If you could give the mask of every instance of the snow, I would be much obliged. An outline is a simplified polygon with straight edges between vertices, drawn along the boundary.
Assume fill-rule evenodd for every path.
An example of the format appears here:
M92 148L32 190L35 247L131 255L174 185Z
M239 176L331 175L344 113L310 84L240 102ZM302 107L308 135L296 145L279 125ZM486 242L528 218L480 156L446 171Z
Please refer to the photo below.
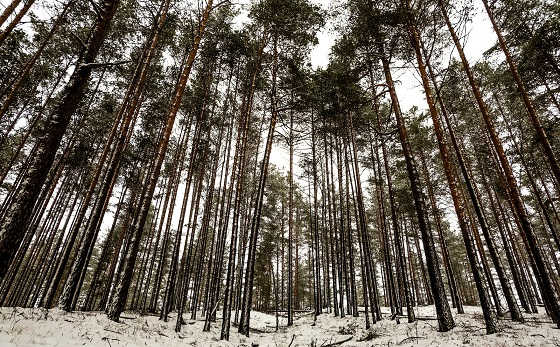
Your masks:
M108 347L127 346L289 346L324 346L349 339L342 346L516 346L560 346L560 332L544 313L525 316L527 323L519 324L506 319L499 322L499 333L486 336L480 307L465 306L466 315L455 315L457 327L451 331L443 333L437 332L437 321L429 319L409 324L404 317L400 319L400 323L386 319L376 324L368 331L364 331L364 317L348 317L341 319L327 313L320 315L314 326L312 314L296 314L293 327L285 328L286 318L280 318L280 330L275 333L275 315L252 311L251 316L251 333L249 338L237 333L236 327L232 325L229 342L219 340L221 325L221 319L211 325L211 332L203 332L203 317L195 321L189 320L190 314L185 315L186 323L180 333L174 333L175 314L171 313L169 322L159 321L157 316L142 316L128 311L122 315L121 323L112 322L101 312L80 312L68 313L55 309L0 308L0 346L103 346ZM435 309L431 307L420 307L415 310L418 317L435 317ZM383 308L383 313L388 313L388 308Z

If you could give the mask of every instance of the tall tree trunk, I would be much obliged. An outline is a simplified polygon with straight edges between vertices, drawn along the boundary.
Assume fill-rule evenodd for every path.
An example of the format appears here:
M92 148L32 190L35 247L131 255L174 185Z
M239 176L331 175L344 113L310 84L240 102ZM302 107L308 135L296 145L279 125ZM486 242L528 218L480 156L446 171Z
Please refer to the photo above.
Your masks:
M394 237L396 244L396 256L398 260L397 267L397 276L400 277L399 282L402 283L407 310L408 322L410 323L414 322L415 318L414 309L412 303L411 295L406 278L406 263L404 257L404 251L401 242L401 231L399 226L394 195L390 170L386 146L384 140L381 143L385 171L387 182L389 198L391 209L391 215ZM381 130L381 126L379 116L377 113L377 120L379 129Z
M433 185L429 175L426 160L423 151L420 151L419 155L422 168L427 187L429 197L440 242L440 246L442 250L442 257L444 262L449 284L450 289L453 300L455 302L458 314L463 314L464 310L461 296L459 294L459 290L457 286L455 275L452 267L451 260L446 241L444 237L441 222L441 215L436 203Z
M23 0L12 0L9 5L6 6L6 7L0 16L0 26L4 25L3 24L9 17L21 2Z
M372 308L372 312L376 311L376 315L372 315L372 322L375 324L380 316L379 312L379 307L377 295L377 283L374 269L375 263L374 264L371 248L371 242L367 228L366 212L363 200L363 193L361 185L360 174L355 136L355 132L351 116L347 114L347 120L349 123L349 131L351 146L350 150L354 157L346 163L353 163L354 179L356 186L356 197L357 203L353 206L358 209L358 214L356 223L359 236L363 245L363 251L367 282L367 287L365 288L368 292L368 296ZM355 282L354 278L355 272L354 268L351 233L349 231L350 263L351 280L350 284L352 287L353 311L355 317L357 310L357 296L355 288ZM351 181L352 176L350 175L347 181ZM350 169L347 167L348 173L350 173ZM366 315L366 326L368 319ZM414 313L411 318L414 319Z
M399 137L405 159L409 181L410 179L412 193L419 226L423 241L430 282L438 319L439 331L450 331L455 325L446 296L432 233L427 216L424 194L421 189L420 183L415 161L413 157L412 152L402 114L400 108L389 66L389 62L384 51L383 43L379 41L378 46L381 57L385 77L393 105L393 108L399 132Z
M237 174L236 180L232 179L230 185L230 195L235 183L236 189L234 204L234 210L230 240L230 245L224 297L222 325L220 339L223 340L229 340L229 336L231 324L231 313L234 294L234 288L238 237L239 221L239 215L242 199L246 162L246 154L250 121L252 113L252 106L257 79L261 66L263 51L266 45L266 40L263 38L258 51L253 72L251 77L249 90L245 97L244 101L245 105L241 107L241 113L239 120L232 175ZM239 268L238 283L238 292L240 294L241 278L241 265L237 264ZM241 299L238 293L236 302L236 320L238 315L237 306L237 302ZM243 262L243 257L239 257L239 263Z
M408 26L408 31L415 53L418 66L422 80L424 89L436 136L442 162L457 216L458 221L466 248L467 254L477 289L485 320L487 334L494 334L497 330L495 313L492 309L491 304L486 285L478 267L474 245L468 230L465 201L459 191L458 183L455 175L457 171L452 162L449 153L448 148L435 104L433 98L421 51L420 37L415 24L409 21Z
M476 82L459 40L448 20L448 30L452 36L462 62L463 67L483 118L485 126L489 133L490 139L498 157L500 165L503 170L507 184L507 189L511 199L515 212L519 218L521 227L521 231L535 264L534 271L542 283L542 292L544 301L548 307L554 321L560 328L560 305L555 294L552 282L545 265L542 254L539 248L537 238L534 232L521 198L518 185L511 166L506 157L503 146L496 129L494 123L489 114L488 109ZM441 0L439 0L439 5L444 14L444 6ZM491 14L486 0L483 0L488 13ZM560 168L558 168L557 180L560 179ZM492 15L490 20L494 21ZM553 160L550 156L548 160Z
M200 20L199 26L194 41L175 91L172 103L169 111L167 115L167 121L163 135L158 147L154 168L150 175L146 189L146 193L140 206L139 218L132 228L131 232L135 237L130 253L126 256L124 260L126 264L123 274L118 282L115 295L111 303L107 314L110 319L114 321L119 321L120 314L124 309L135 263L140 241L140 236L143 230L151 204L153 195L159 176L161 168L165 155L174 123L191 70L212 8L213 0L209 0Z
M257 241L261 218L264 192L268 173L268 169L275 128L278 116L276 94L276 83L278 64L277 37L275 36L273 41L273 54L274 56L272 80L273 79L271 96L272 112L264 155L261 165L259 183L251 225L251 229L249 241L249 250L247 266L245 274L245 283L243 293L243 302L241 316L241 320L239 326L239 332L247 336L249 335L249 326L252 301L253 283Z
M478 190L472 179L472 173L469 172L464 159L463 154L459 146L449 119L448 113L435 80L435 75L429 62L423 44L421 44L423 53L426 58L426 62L434 87L443 117L445 121L461 172L468 192L484 237L493 263L497 273L512 319L512 320L523 322L524 320L513 295L512 290L506 275L492 236L491 236L485 216L481 206ZM499 299L496 294L495 298L496 308L499 316L501 312ZM476 236L477 231L475 225L472 226ZM489 282L492 286L493 281L490 275ZM448 22L447 14L444 11L444 16ZM481 253L484 251L481 247Z
M380 231L382 242L382 252L384 259L386 281L389 288L385 291L385 295L388 299L392 315L399 305L392 268L392 262L391 251L389 243L386 218L385 213L384 182L381 171L381 162L378 149L380 141L385 163L386 161L386 150L385 141L382 137L379 142L377 138L375 140L376 148L374 157L373 142L370 140L370 151L372 158L375 175L375 167L377 162L378 172L375 176L377 181L376 188L376 197L378 208L378 218L380 226ZM380 110L377 92L375 85L371 63L369 63L368 68L370 83L372 87L372 100L373 110L376 116L378 132L381 132L381 125ZM386 172L386 176L389 177L390 173Z
M27 0L27 1L17 14L16 14L12 20L6 27L4 30L0 32L0 48L4 42L13 30L20 22L21 20L25 15L31 7L34 4L35 0ZM102 5L106 7L106 2ZM99 17L103 17L100 14Z
M323 135L324 154L325 162L325 169L326 185L323 196L326 194L326 199L328 218L328 236L330 248L331 258L332 289L334 313L335 317L339 315L338 293L337 286L337 264L338 250L335 252L336 221L336 217L333 218L331 199L331 178L329 170L329 164L328 147L326 131ZM323 117L323 127L326 128L325 120ZM291 158L292 164L293 166L293 158ZM292 174L291 170L289 174ZM293 183L291 187L293 189ZM293 192L289 193L293 195Z
M321 288L322 287L321 280L321 271L320 250L321 248L319 244L318 205L317 196L318 192L317 181L317 160L316 156L315 127L315 121L313 115L313 109L311 112L311 133L312 161L313 197L313 213L312 222L313 238L315 254L314 267L315 265L315 284L316 288L315 307L315 316L322 314L322 298L323 294Z
M122 104L117 114L92 178L87 192L84 198L84 204L78 213L77 220L75 227L79 229L86 214L90 200L93 195L101 174L104 163L109 153L120 125L120 130L110 163L108 167L99 193L98 202L94 204L91 215L87 224L84 236L70 273L59 301L59 308L69 312L74 309L72 302L79 293L84 272L86 271L91 251L99 230L98 226L106 209L105 201L110 199L120 165L122 152L126 149L128 136L133 120L136 114L148 69L155 50L159 35L165 22L169 1L167 0L160 9L160 18L154 30L150 46L138 63Z
M17 92L37 60L40 56L64 20L67 13L73 6L77 0L71 0L66 3L61 12L57 17L54 23L41 44L19 73L16 80L11 83L11 88L6 97L3 101L2 106L0 109L0 120L4 116L15 97ZM0 18L0 23L2 22L2 18ZM9 131L5 132L7 136Z
M87 83L90 78L94 63L108 30L120 0L104 0L99 16L87 47L80 55L73 73L68 83L62 92L61 97L53 112L46 120L37 143L37 151L29 167L25 172L22 184L15 196L0 228L0 279L5 276L9 263L14 255L22 240L24 232L30 221L30 211L38 195L52 165L57 150L72 116L86 92Z
M483 186L489 201L491 210L496 224L499 231L506 256L513 279L516 290L522 306L527 313L531 313L525 289L520 278L519 270L515 261L514 256L508 242L501 219L497 211L496 204L491 190L490 190L488 182L484 173L482 165L478 165L481 171L480 175L482 179Z
M338 146L338 143L333 140L330 136L331 141L331 145L329 150L330 158L329 166L330 164L330 190L332 191L333 227L335 232L333 236L336 256L336 269L338 281L338 290L339 298L337 302L339 306L335 311L335 316L338 312L342 317L344 314L344 310L340 311L340 304L343 298L343 292L342 287L343 279L342 257L341 250L341 238L338 236L342 234L338 232L339 228L337 228L338 223L337 216L338 209L337 208L337 196L334 181L333 148L333 142ZM340 229L344 230L343 211L340 212L341 220ZM337 152L337 161L339 158L339 151L337 146L336 150ZM339 187L342 187L341 183L339 180ZM341 204L341 211L343 205ZM341 175L340 171L338 175ZM342 203L342 200L339 201Z
M287 326L293 326L293 272L292 268L293 262L293 256L292 252L293 244L293 209L294 205L293 198L294 185L293 178L294 144L293 123L293 109L290 112L289 139L289 171L288 175L289 185L289 191L288 222L288 261L287 265L288 269L287 300L287 304L288 318ZM334 305L337 306L336 295L335 275L333 272L333 292L335 297L334 301ZM335 307L335 312L338 312L338 307ZM325 141L325 153L326 151L326 139ZM330 193L328 196L330 202ZM293 92L292 94L292 102L293 100ZM328 168L327 170L327 177L328 175ZM330 210L330 203L329 208Z
M557 183L560 184L560 166L544 129L539 118L517 69L517 66L512 57L506 42L497 23L492 10L489 5L487 0L482 0L487 13L498 38L498 42L506 58L506 60L513 78L521 95L524 104L528 113L529 118L532 125L535 128L537 139L541 145L546 158L551 168ZM557 306L557 303L553 308L555 320L560 324L560 318ZM441 0L438 0L443 11L445 10ZM538 264L540 261L536 260Z

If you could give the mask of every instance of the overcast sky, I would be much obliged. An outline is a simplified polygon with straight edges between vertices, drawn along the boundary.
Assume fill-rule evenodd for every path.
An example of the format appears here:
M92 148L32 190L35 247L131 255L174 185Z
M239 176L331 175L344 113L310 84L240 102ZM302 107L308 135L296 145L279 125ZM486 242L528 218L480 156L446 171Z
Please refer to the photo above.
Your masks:
M463 43L468 60L473 64L480 60L484 51L488 50L495 42L496 38L482 6L481 0L474 0L475 14L472 22L466 24L466 29L467 34ZM402 71L396 68L393 72L395 79L399 80L402 84L398 87L397 91L400 97L401 107L406 110L415 105L423 109L426 103L421 89L421 81L414 71ZM329 56L330 50L336 39L336 34L328 23L318 34L319 44L312 49L311 56L311 62L313 67L327 67L329 60ZM326 10L339 1L325 0L312 0L312 2L317 3ZM453 49L453 56L457 58L459 57ZM448 52L445 56L449 56Z

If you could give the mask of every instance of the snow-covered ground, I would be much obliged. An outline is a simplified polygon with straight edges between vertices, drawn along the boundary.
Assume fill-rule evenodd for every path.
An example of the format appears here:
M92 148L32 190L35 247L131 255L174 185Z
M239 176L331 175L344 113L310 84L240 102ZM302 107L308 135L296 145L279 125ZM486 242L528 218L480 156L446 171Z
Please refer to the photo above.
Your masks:
M560 346L560 332L545 314L525 315L527 323L521 324L502 319L499 325L500 333L486 336L480 308L465 306L466 314L455 316L457 326L451 332L437 333L437 321L429 319L421 320L411 324L406 323L406 318L401 319L399 323L386 319L376 324L368 331L364 331L364 317L339 319L330 314L320 315L314 325L312 314L304 314L296 317L293 328L285 328L286 320L281 318L279 331L275 332L275 316L252 311L251 320L252 332L248 338L237 333L236 327L232 326L230 342L219 341L221 321L213 324L210 332L202 332L204 320L188 321L179 334L174 332L175 314L171 314L171 320L166 323L153 316L141 316L128 312L122 315L121 323L111 322L102 312L83 312L67 313L57 310L10 308L0 308L0 346L163 346L325 346L347 340L342 346L478 346ZM416 313L418 317L429 318L435 317L434 307L419 307ZM191 316L186 313L185 320Z

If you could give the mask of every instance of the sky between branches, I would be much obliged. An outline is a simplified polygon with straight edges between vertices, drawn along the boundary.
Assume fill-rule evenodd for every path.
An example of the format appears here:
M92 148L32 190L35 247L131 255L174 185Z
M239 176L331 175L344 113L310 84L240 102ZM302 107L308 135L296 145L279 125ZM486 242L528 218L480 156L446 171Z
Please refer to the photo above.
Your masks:
M469 60L473 65L482 58L484 52L494 45L496 38L489 21L484 11L480 0L459 0L465 3L457 6L466 4L474 7L472 20L466 23L462 23L455 29L462 34L465 51ZM392 71L397 84L397 92L402 109L406 111L415 105L421 111L427 110L427 106L419 77L415 68L412 64L398 62L393 64ZM317 33L318 44L311 49L310 61L313 68L327 68L329 61L330 51L338 36L334 27L333 18L328 17L326 25ZM270 161L274 165L282 172L287 175L289 163L289 154L285 145L275 144ZM241 27L250 20L247 15L250 5L255 0L232 0L232 5L237 7L241 11L234 21L236 26ZM296 148L294 163L294 174L301 187L307 187L307 180L297 179L303 173L298 164L302 155L311 151L305 143ZM323 8L327 14L334 13L333 8L341 3L335 0L309 0ZM453 46L450 41L449 48L441 56L446 58L440 65L445 67L451 58L459 58ZM50 14L46 13L42 6L37 6L33 12L40 18L48 18ZM107 213L104 217L102 229L106 229L113 217L111 213ZM454 224L456 219L452 209L445 209L449 221ZM0 9L4 9L11 0L0 0ZM365 181L369 176L369 170L363 170L361 179ZM263 136L267 136L265 131Z

